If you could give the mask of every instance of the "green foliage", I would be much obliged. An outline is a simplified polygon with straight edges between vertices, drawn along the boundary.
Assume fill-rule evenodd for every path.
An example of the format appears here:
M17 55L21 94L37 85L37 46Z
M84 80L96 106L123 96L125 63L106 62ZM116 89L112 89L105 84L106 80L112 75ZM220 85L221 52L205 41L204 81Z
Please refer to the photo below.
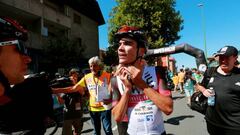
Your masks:
M117 6L113 8L112 12L110 14L111 17L109 21L109 34L108 36L110 44L114 45L114 41L113 37L116 32L120 26L125 25L141 27L145 30L148 40L149 44L149 48L157 48L174 44L174 42L180 38L178 32L183 29L182 25L183 21L179 12L174 9L176 3L175 0L116 0Z
M104 56L103 60L104 64L108 65L109 66L113 65L117 65L118 63L117 48L119 47L116 45L112 45L108 47L106 52L106 56Z
M56 68L68 68L72 66L76 66L80 64L82 56L83 48L79 43L77 39L69 40L67 38L61 37L63 38L57 38L49 39L47 43L43 48L43 54L44 54L42 62L43 63L49 66Z

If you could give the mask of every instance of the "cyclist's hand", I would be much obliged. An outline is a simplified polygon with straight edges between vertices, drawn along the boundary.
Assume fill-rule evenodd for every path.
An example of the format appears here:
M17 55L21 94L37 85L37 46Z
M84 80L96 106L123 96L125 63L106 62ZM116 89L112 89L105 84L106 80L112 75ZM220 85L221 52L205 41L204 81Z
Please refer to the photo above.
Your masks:
M123 66L122 66L118 68L116 72L116 75L119 76L120 79L123 83L126 89L126 93L127 92L131 91L132 88L131 75L127 67Z

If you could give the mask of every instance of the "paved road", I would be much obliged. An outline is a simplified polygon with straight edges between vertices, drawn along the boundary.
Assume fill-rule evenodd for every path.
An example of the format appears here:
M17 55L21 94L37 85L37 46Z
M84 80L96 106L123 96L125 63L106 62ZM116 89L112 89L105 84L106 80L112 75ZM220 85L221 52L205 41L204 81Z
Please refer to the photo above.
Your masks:
M202 114L198 113L194 111L190 110L186 104L186 100L185 96L177 93L173 92L174 106L174 112L169 116L164 115L165 126L167 133L167 135L208 135L206 127L206 124ZM83 129L82 134L83 135L91 135L93 134L93 130L90 119L89 114L85 114L84 116L84 120L85 120ZM112 123L112 127L114 135L118 135L117 128L115 123L114 120ZM61 135L61 128L59 128L56 134L57 135ZM104 135L103 128L102 130L102 135Z
M176 93L173 92L174 105L174 109L173 113L169 116L164 115L165 125L166 130L168 135L208 135L206 127L206 123L203 115L197 112L191 110L186 104L187 100L184 95L183 95Z

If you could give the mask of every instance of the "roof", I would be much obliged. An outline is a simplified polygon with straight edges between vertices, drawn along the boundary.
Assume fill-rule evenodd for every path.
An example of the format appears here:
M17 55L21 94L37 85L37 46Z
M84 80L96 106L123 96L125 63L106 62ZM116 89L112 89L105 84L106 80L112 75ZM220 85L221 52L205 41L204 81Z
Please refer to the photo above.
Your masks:
M75 10L92 19L98 23L98 26L101 25L105 24L105 21L100 8L98 2L95 0L49 0L56 3L57 3L61 5L61 4L65 4L69 6Z

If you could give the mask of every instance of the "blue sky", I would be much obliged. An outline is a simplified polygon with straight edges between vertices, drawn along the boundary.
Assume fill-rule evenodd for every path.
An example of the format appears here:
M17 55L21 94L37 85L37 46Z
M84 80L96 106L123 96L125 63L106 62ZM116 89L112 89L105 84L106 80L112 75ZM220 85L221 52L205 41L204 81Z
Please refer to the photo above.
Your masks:
M204 29L206 33L206 37L207 55L209 56L211 55L222 47L226 45L232 45L239 49L240 49L240 10L239 6L240 4L240 0L176 0L176 5L175 10L179 11L184 21L183 25L184 29L178 33L181 37L175 44L187 43L197 48L204 50ZM108 24L109 14L112 9L116 4L114 0L98 0L101 10L105 20L106 24L99 27L99 42L100 48L105 50L108 46L108 39L107 35L108 31ZM187 54L179 53L181 54L176 54L172 55L177 61L176 65L181 68L181 65L185 65L185 67L196 67L195 59ZM199 3L203 4L203 8L198 7ZM203 28L202 21L205 25L205 29ZM203 16L200 14L203 10Z

